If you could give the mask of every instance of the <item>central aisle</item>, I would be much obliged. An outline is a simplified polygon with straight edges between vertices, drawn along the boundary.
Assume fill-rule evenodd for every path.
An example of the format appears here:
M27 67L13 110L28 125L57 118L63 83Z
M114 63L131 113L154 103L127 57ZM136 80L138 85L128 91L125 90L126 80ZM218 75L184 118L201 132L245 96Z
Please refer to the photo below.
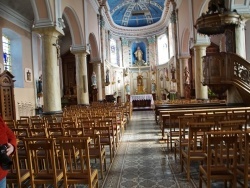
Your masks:
M183 176L178 177L178 174L172 174L171 172L169 163L170 159L166 152L166 143L162 143L158 140L161 138L161 133L159 127L155 122L154 117L154 111L134 111L131 119L120 144L117 153L109 171L105 179L102 188L142 188L146 187L155 188L165 188L186 187L184 188L193 187L190 183L186 182L185 177L183 180L182 178ZM179 181L182 179L183 181Z

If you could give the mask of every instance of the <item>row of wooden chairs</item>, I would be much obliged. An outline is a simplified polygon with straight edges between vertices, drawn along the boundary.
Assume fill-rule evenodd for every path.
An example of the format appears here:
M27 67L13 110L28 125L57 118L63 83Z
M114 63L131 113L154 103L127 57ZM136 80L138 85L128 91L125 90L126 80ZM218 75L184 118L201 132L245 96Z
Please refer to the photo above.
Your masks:
M226 113L226 110L219 113L206 113L207 112L203 109L201 113L196 112L176 111L169 112L167 115L163 116L163 119L161 124L162 128L162 134L165 138L167 142L167 146L172 152L173 148L173 145L175 141L175 139L179 137L179 117L182 116L186 116L187 118L191 116L194 117L198 117L199 121L212 121L218 123L218 122L223 120L227 121L236 120L244 120L249 121L249 117L248 112L230 113ZM166 128L167 132L165 134L165 130Z
M242 166L247 166L244 171L240 174L244 176L244 182L249 180L248 175L250 177L249 171L246 168L250 169L248 166L249 156L245 151L249 149L249 141L248 137L250 133L247 129L246 120L241 120L221 121L217 124L214 122L205 121L207 122L198 121L195 117L189 117L189 119L180 130L180 138L178 139L179 145L180 159L182 170L186 169L185 170L187 174L187 179L190 180L190 173L191 163L196 162L200 162L200 188L203 180L208 186L206 187L211 187L211 179L217 180L230 180L233 187L236 185L236 179L229 178L235 175L235 169L243 171ZM226 164L230 164L235 159L235 165L237 164L237 168L235 167L233 168L234 172L232 172L232 168L227 165L227 170L221 166L226 166ZM237 150L237 155L233 156L233 149ZM213 139L222 141L220 142L217 141L217 145L213 143L215 141ZM244 187L248 187L248 183L244 183ZM216 165L220 164L221 169ZM232 173L227 173L230 169ZM185 118L181 117L179 118L183 120ZM227 140L233 141L228 143ZM240 165L241 169L237 169ZM210 154L212 150L213 155ZM223 177L228 177L225 179Z
M73 184L84 184L89 186L87 187L98 187L98 172L96 169L92 169L90 163L90 151L89 147L91 143L91 139L88 137L61 137L56 139L52 138L24 138L25 145L27 149L27 159L28 169L21 169L16 166L15 170L11 170L7 177L7 183L10 184L15 183L19 183L19 187L22 187L24 183L29 184L33 188L37 187L37 185L42 185L46 186L50 185L53 187L67 187ZM15 174L19 168L19 173L17 180ZM14 156L16 159L18 156L18 152ZM15 159L15 165L19 165L17 161ZM56 144L57 142L59 146L59 151L58 149Z

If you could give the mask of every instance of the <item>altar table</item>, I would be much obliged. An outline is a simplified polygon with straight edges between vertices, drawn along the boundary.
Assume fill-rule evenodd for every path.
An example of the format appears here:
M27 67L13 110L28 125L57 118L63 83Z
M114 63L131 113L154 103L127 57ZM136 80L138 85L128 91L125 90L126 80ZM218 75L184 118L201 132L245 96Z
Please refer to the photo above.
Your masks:
M154 102L152 94L141 94L139 95L130 95L130 101L133 105L133 109L140 107L148 107L152 108L154 104Z

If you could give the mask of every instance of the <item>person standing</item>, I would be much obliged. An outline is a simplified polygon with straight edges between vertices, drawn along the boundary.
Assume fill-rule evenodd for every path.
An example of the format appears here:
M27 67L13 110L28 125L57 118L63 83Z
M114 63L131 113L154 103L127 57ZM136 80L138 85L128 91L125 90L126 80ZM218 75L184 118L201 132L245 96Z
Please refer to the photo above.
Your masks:
M11 129L7 126L1 116L0 118L0 145L5 145L7 147L6 151L6 155L9 156L13 153L14 153L15 149L17 145L16 137ZM6 177L8 173L8 170L2 168L1 164L1 160L0 163L0 188L6 188Z

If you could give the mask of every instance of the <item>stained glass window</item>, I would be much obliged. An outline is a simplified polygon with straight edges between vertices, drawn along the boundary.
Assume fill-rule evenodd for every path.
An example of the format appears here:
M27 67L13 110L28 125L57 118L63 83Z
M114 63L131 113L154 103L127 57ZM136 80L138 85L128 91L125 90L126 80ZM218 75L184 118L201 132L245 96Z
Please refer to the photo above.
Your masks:
M112 64L117 64L117 58L116 45L116 41L113 39L111 39L110 42L110 59Z
M3 54L4 70L7 70L11 72L11 60L10 45L10 39L7 37L3 35L2 38Z

